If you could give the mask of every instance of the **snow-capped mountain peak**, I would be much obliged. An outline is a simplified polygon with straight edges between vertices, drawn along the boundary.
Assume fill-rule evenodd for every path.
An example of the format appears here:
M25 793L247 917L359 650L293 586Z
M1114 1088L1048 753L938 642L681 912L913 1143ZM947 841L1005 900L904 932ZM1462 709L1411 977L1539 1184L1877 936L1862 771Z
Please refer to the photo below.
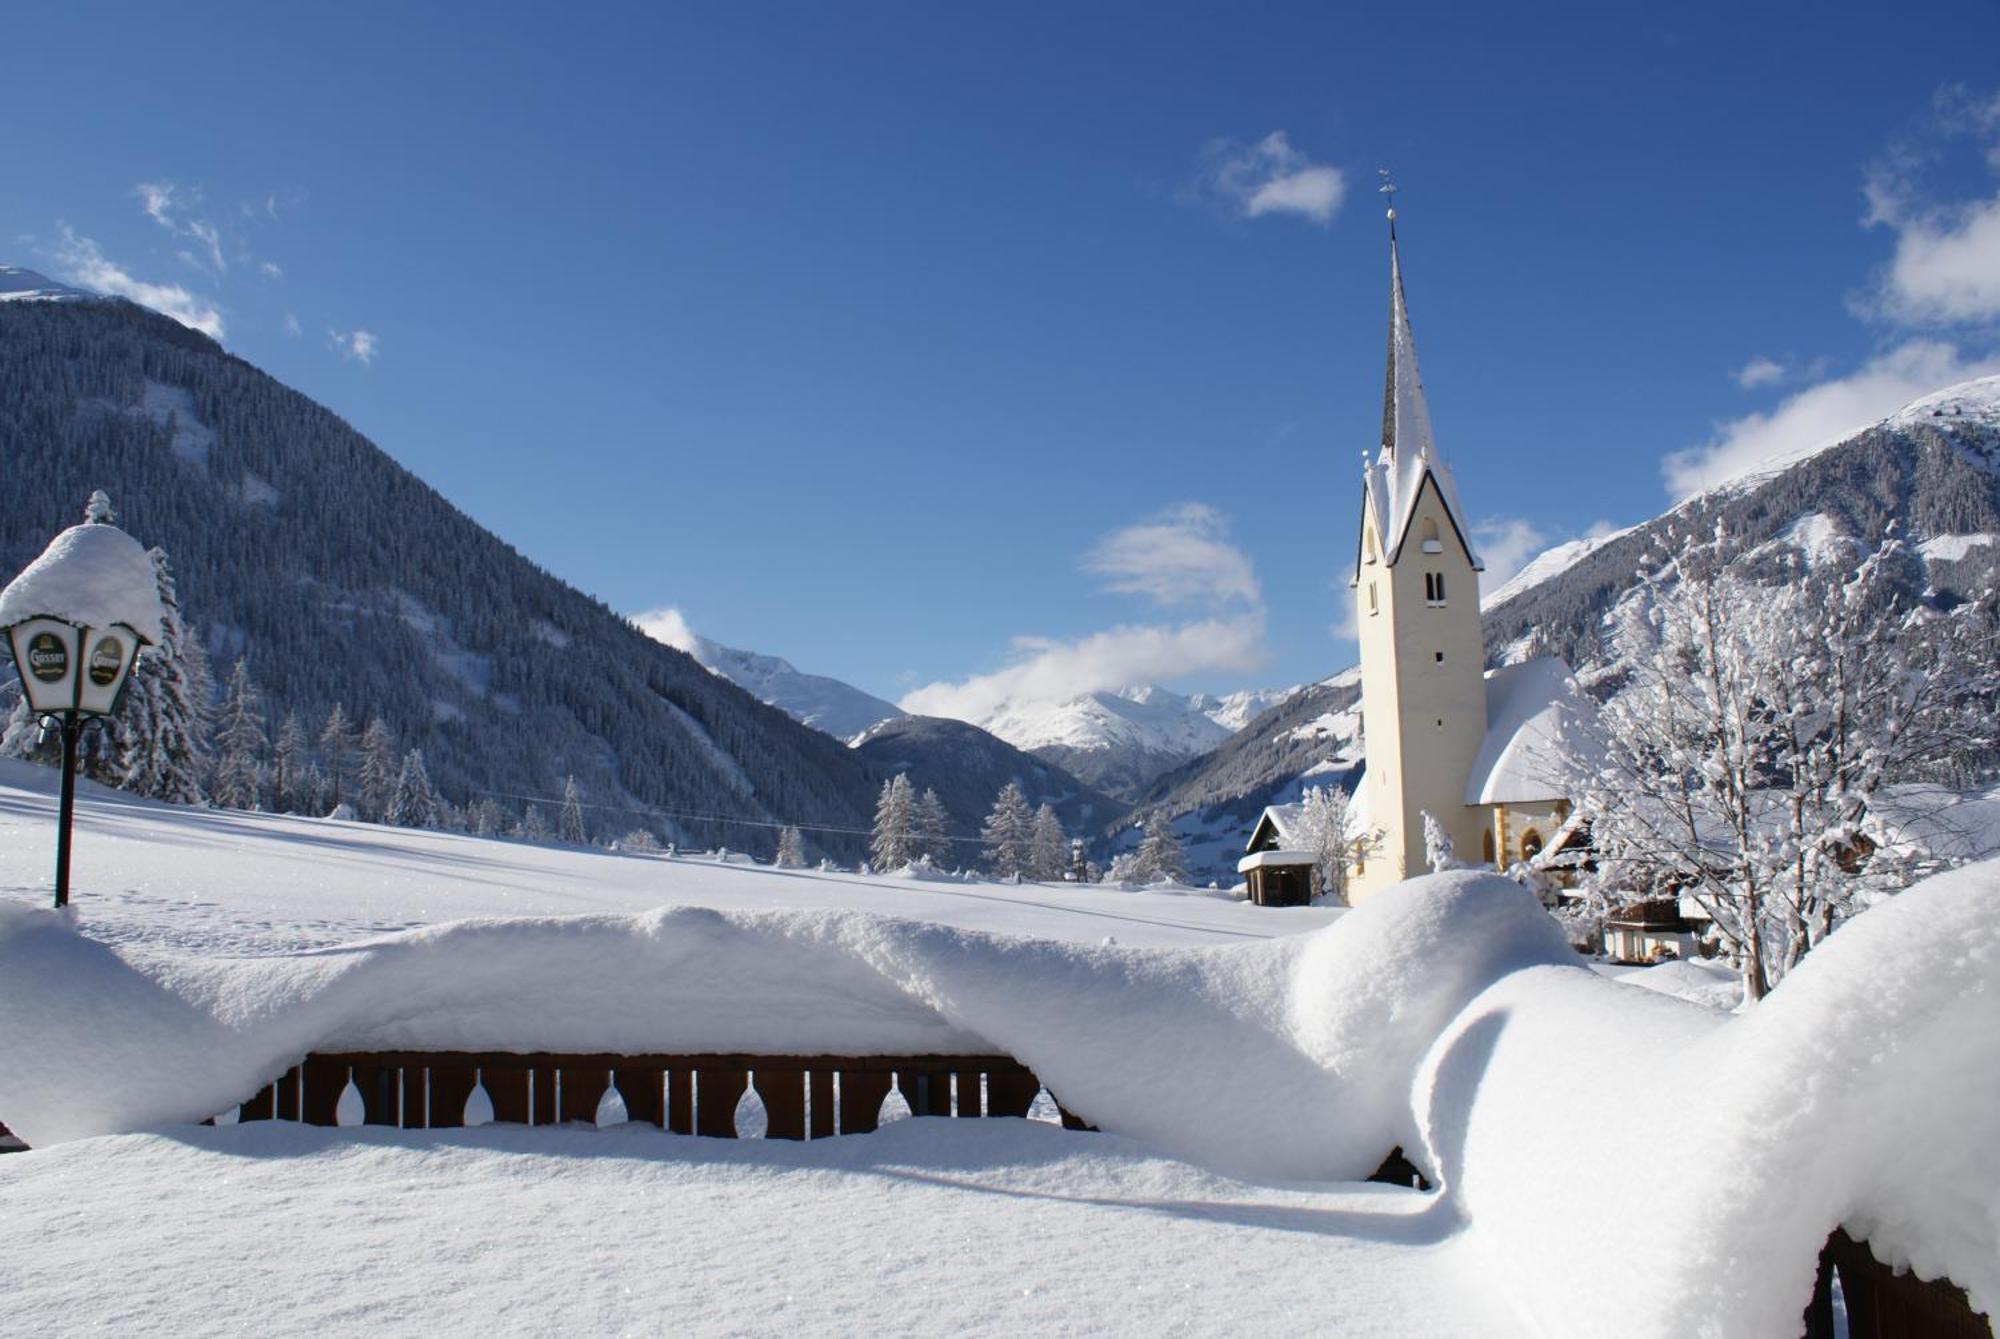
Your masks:
M781 657L724 646L694 632L676 609L661 609L636 616L632 622L653 639L686 652L702 666L804 724L843 740L854 741L873 725L905 715L897 706L837 679L803 672Z
M16 266L0 265L0 301L75 301L87 299L94 296L84 290L57 282L35 271Z

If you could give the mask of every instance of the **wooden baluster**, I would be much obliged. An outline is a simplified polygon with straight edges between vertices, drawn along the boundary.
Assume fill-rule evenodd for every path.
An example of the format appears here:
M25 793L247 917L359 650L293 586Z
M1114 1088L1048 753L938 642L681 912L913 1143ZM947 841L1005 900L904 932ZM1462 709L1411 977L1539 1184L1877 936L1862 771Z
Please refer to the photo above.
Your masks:
M893 1086L893 1076L890 1072L844 1069L840 1071L839 1124L841 1134L865 1133L878 1129L881 1105Z
M331 1127L337 1125L337 1110L340 1097L348 1082L348 1067L343 1063L336 1063L317 1057L308 1057L300 1068L302 1073L301 1118L305 1124Z
M759 1069L753 1071L753 1086L766 1107L766 1138L801 1140L806 1139L806 1094L804 1073L796 1070Z
M478 1079L492 1101L494 1121L524 1125L532 1123L532 1109L529 1067L518 1064L487 1064L479 1067Z
M466 1104L479 1078L476 1066L459 1062L434 1063L427 1067L429 1087L427 1118L429 1128L458 1128L464 1126ZM487 1095L493 1100L497 1119L499 1101L488 1078ZM525 1107L525 1091L521 1104Z
M268 1085L239 1107L238 1121L269 1120L275 1118L277 1107L277 1086L274 1084Z
M302 1104L303 1076L301 1067L295 1066L284 1074L276 1083L276 1119L298 1122L302 1117Z
M1042 1085L1037 1077L1025 1069L988 1071L986 1084L987 1115L1026 1118Z
M560 1112L558 1118L561 1122L595 1123L601 1101L609 1085L610 1071L602 1068L580 1068L564 1066L560 1071Z
M713 1068L703 1066L696 1069L695 1133L706 1136L734 1138L736 1134L734 1119L737 1105L748 1085L748 1073L742 1068Z
M830 1138L836 1133L838 1116L835 1091L835 1073L831 1068L815 1067L809 1072L810 1098L810 1139Z
M557 1068L548 1062L537 1062L528 1066L530 1081L531 1124L539 1126L557 1123Z
M691 1135L695 1132L694 1117L693 1070L685 1065L677 1065L668 1071L667 1080L669 1129L676 1134Z
M643 1122L658 1128L665 1127L665 1069L658 1067L629 1067L621 1065L614 1072L614 1081L623 1099L629 1119L635 1122Z

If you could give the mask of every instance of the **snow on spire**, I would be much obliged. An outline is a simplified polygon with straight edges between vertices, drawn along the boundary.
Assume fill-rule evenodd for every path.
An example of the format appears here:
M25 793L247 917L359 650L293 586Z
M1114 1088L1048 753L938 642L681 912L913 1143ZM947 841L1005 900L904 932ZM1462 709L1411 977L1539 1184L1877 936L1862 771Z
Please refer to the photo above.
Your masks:
M1386 557L1392 564L1398 556L1427 476L1432 479L1467 549L1473 568L1483 570L1483 563L1473 549L1451 471L1437 451L1409 319L1396 234L1395 186L1384 170L1381 191L1391 200L1386 212L1390 231L1391 287L1381 450L1376 463L1365 471L1365 482L1381 522L1389 528L1384 536Z

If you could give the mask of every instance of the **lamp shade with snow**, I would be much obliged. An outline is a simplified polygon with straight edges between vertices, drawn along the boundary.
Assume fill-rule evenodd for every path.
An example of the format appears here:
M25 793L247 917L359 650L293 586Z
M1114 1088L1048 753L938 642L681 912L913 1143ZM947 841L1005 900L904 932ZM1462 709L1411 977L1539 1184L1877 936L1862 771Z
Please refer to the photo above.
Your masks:
M0 593L0 629L5 632L30 708L38 714L105 714L114 710L142 646L156 643L161 635L162 612L153 564L138 542L115 526L99 523L74 526L58 535L45 551Z

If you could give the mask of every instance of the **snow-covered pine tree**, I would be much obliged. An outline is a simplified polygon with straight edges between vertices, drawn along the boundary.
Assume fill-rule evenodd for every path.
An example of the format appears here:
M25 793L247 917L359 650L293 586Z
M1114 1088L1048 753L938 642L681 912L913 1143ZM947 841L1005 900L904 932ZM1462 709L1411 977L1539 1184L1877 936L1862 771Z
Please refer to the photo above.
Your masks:
M1425 848L1425 859L1431 873L1440 873L1461 868L1461 863L1455 856L1453 843L1439 820L1427 810L1422 813Z
M357 751L356 801L360 815L365 821L382 822L400 771L394 737L380 715L372 715L361 736Z
M202 780L209 767L207 743L211 730L212 680L206 653L185 624L166 552L157 547L150 550L162 612L162 635L159 645L144 650L130 676L119 729L120 786L137 793L179 804L197 804L203 800Z
M1155 808L1146 820L1135 862L1137 877L1147 882L1169 880L1177 883L1184 882L1187 876L1180 840L1164 810Z
M1045 803L1035 813L1031 836L1030 872L1035 881L1058 882L1063 880L1070 861L1070 842L1052 806Z
M107 493L102 489L93 491L87 502L84 517L84 524L117 524L117 518Z
M472 835L480 837L493 837L501 835L506 828L506 815L496 801L489 797L481 797L468 808L468 828Z
M428 777L422 750L413 748L405 756L387 812L387 822L394 826L427 829L440 827L441 809L440 801Z
M304 808L303 780L309 746L303 725L295 711L287 711L280 724L272 743L271 787L274 811L280 813L301 812Z
M354 728L341 703L335 701L321 729L318 738L320 758L328 784L327 808L333 808L348 800L347 783L352 772L357 746Z
M926 788L917 801L915 814L916 832L916 853L941 869L950 867L953 857L950 816L941 798L934 788Z
M1000 879L1015 879L1028 872L1031 863L1034 816L1021 786L1015 781L1009 781L1000 791L981 831L981 838L991 870Z
M550 834L546 816L539 805L531 802L527 806L519 823L516 827L514 835L530 841L547 841Z
M805 863L804 843L801 830L797 826L787 825L780 830L774 863L778 868L802 868Z
M872 865L877 871L890 872L902 869L920 854L916 847L917 800L907 774L899 773L884 782L879 796L871 840Z
M239 658L232 672L217 718L214 740L215 763L210 785L210 797L218 807L249 810L259 808L264 794L266 752L268 739L262 713L262 695L250 676L246 659Z
M569 775L566 780L559 816L558 837L561 841L577 845L585 845L589 840L579 791L574 775Z

